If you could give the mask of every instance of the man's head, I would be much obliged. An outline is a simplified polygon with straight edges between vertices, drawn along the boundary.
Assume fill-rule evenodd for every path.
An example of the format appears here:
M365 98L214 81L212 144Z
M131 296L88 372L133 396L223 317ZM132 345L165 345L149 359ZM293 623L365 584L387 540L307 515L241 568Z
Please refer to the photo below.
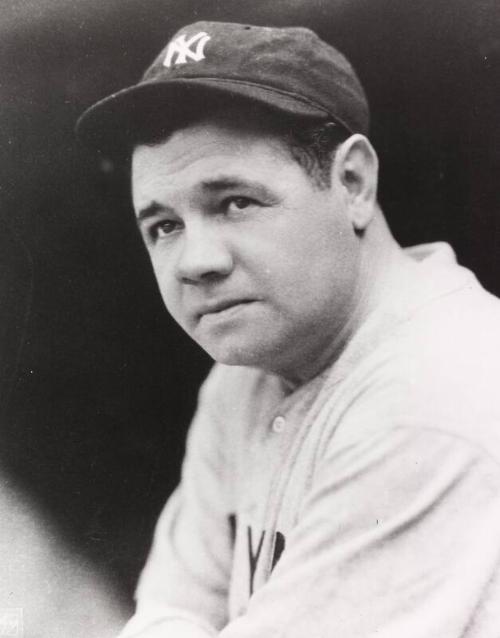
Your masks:
M308 370L329 359L339 342L356 325L362 293L362 268L363 234L376 211L376 157L364 135L350 136L331 153L332 161L320 163L310 151L297 150L273 115L240 109L215 113L178 130L159 143L137 145L132 157L132 185L134 208L166 307L183 328L215 359L224 363L259 367L292 378L308 377Z
M228 364L256 366L295 380L305 379L325 365L358 324L362 312L367 276L364 234L376 213L377 158L365 135L368 125L368 110L361 86L346 59L306 29L282 30L199 22L176 36L148 70L140 84L105 100L85 114L80 124L81 136L97 146L111 149L109 132L103 137L103 124L121 123L122 138L132 149L132 187L135 212L166 306L185 330L217 360Z

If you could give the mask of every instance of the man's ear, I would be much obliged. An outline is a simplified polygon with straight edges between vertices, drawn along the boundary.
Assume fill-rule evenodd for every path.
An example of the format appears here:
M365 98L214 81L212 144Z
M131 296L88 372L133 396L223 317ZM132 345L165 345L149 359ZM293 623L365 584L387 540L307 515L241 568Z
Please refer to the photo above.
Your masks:
M368 139L360 134L354 134L338 147L332 167L332 183L337 183L342 187L348 211L355 231L363 231L371 221L377 207L378 159L376 153Z

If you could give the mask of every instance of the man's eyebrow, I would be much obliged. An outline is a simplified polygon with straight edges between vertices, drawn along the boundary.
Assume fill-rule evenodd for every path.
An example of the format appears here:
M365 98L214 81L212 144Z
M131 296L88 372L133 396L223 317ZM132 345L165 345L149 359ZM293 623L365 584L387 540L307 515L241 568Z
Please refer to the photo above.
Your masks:
M170 208L162 205L155 201L152 201L150 204L139 210L136 217L137 223L141 222L148 218L155 217L158 213L167 212L171 209Z
M208 179L201 182L201 187L206 190L213 191L217 191L236 187L248 184L247 181L237 177L229 176L219 176L212 178Z
M234 176L222 176L204 180L200 184L201 189L213 193L217 193L226 190L237 188L249 188L254 190L259 197L270 199L271 195L270 191L260 182L244 179ZM136 220L139 226L145 220L161 213L168 213L173 211L170 207L153 200L151 203L139 210L136 216Z

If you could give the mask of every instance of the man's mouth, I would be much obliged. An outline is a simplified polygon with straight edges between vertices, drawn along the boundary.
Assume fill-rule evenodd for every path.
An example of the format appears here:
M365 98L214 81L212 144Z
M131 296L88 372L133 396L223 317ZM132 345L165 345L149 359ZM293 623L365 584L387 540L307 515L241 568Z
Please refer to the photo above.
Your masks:
M199 319L205 316L213 316L225 314L228 314L256 301L255 299L234 299L230 300L221 300L207 303L200 307L196 313Z

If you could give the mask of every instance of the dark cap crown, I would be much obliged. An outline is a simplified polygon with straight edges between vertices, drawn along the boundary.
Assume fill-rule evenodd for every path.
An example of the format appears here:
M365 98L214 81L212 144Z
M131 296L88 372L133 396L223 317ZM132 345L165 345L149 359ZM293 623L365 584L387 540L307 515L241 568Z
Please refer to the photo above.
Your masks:
M369 109L363 89L352 67L342 54L322 40L311 30L299 27L277 28L218 22L198 22L180 29L156 58L138 83L99 102L84 113L78 122L77 129L80 136L88 145L105 150L117 142L117 138L129 134L142 117L148 117L155 99L160 102L167 129L172 116L172 126L178 121L179 101L194 100L207 93L238 96L296 116L320 119L330 119L351 132L367 133L369 126Z

